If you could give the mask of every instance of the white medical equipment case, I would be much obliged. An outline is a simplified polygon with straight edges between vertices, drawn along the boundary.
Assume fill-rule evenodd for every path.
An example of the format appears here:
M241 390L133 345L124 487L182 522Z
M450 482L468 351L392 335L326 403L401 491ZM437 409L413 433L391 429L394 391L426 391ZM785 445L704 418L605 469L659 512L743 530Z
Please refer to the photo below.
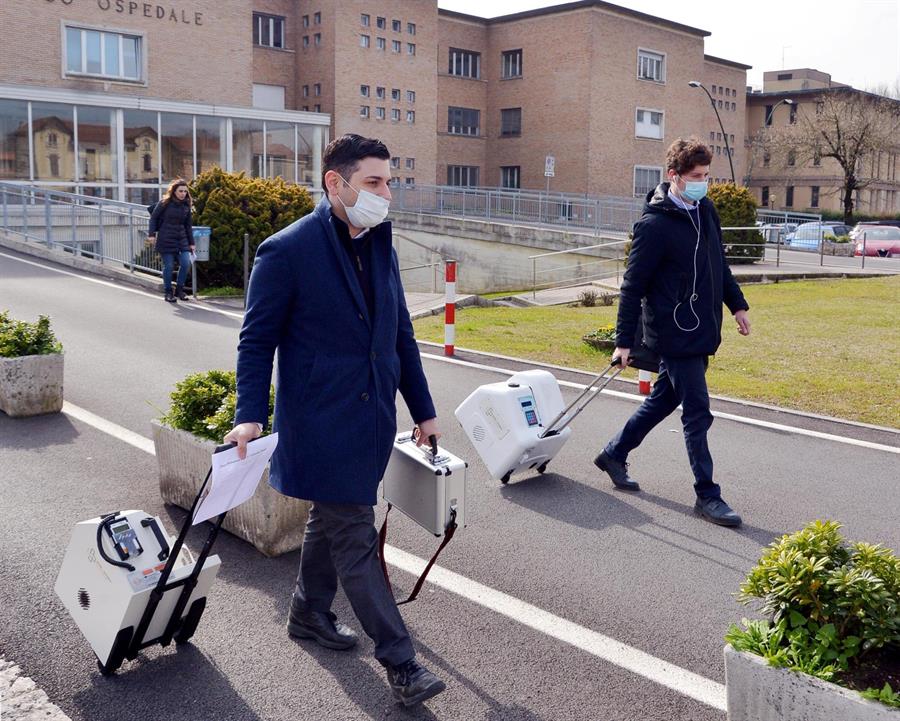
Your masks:
M569 424L605 386L621 372L621 368L607 378L606 373L618 364L618 360L593 380L574 401L565 407L558 382L550 372L542 370L531 370L514 373L507 381L483 385L471 393L455 411L456 417L492 476L506 484L514 473L530 469L543 473L547 466L567 441L571 433Z
M443 535L451 523L464 527L466 523L466 462L434 443L417 446L412 433L406 432L397 435L389 462L383 478L382 493L384 499L435 536Z
M168 535L161 519L139 510L116 511L76 524L55 584L55 591L95 653L101 675L114 675L125 659L134 660L142 649L157 644L168 646L173 640L178 644L186 643L195 632L206 605L206 599L220 567L220 557L209 554L226 514L217 515L200 554L195 558L184 543L196 509L210 478L209 473L176 539ZM230 448L231 444L217 447L216 452Z

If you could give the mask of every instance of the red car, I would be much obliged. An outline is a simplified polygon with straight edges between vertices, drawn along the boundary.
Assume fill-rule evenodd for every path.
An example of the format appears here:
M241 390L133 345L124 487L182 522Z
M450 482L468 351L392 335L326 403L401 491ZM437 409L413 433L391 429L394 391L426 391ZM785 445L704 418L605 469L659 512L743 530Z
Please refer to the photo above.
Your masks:
M856 243L855 256L863 255L877 257L885 257L900 256L900 228L888 226L866 226L856 237Z

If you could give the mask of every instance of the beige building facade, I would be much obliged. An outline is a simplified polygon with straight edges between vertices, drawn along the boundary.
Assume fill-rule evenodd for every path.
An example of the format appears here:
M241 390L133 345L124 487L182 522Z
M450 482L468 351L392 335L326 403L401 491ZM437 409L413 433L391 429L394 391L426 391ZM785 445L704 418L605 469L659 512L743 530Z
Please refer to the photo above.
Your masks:
M763 91L747 93L748 170L743 180L753 191L761 206L781 210L818 213L829 211L835 213L843 211L842 189L844 174L836 159L825 157L780 157L767 152L765 140L768 133L792 125L805 116L814 116L826 90L835 90L848 93L859 93L845 84L833 82L829 74L814 69L805 68L765 72ZM900 214L900 137L895 145L865 158L857 174L867 185L854 193L854 212L865 215L886 216Z

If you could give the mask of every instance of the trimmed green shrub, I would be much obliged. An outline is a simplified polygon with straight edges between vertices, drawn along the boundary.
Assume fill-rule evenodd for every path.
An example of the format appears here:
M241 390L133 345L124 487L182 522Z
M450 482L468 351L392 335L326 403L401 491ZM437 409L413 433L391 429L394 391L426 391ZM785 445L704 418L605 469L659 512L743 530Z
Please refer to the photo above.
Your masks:
M754 228L757 218L756 214L757 204L753 195L748 188L729 183L710 184L708 194L718 213L723 227L747 227ZM723 240L727 262L731 264L750 264L763 257L765 243L763 238L757 230L723 231Z
M172 427L189 432L199 437L220 443L225 435L233 428L236 403L236 375L234 371L211 370L190 375L177 383L174 391L170 394L171 404L168 412L160 418L161 422ZM268 428L272 427L272 417L274 409L274 387L270 388Z
M48 316L42 314L37 321L33 323L11 319L7 311L0 311L0 357L17 357L61 353L62 345L56 338L50 326L50 320Z
M314 206L311 196L305 188L285 181L281 178L269 179L246 177L244 173L228 173L215 166L196 177L189 185L194 205L193 224L211 227L210 261L197 263L198 283L201 287L218 286L243 286L243 234L249 234L249 251L251 263L259 244L271 235L312 211Z
M725 638L735 649L763 656L772 665L784 667L852 687L855 670L874 652L900 646L900 559L891 550L881 546L861 542L847 543L839 532L840 524L833 521L815 521L796 533L784 536L771 544L741 586L738 601L747 604L759 598L765 620L742 621L743 628L733 625ZM888 685L887 690L871 689L869 695L890 702L893 693Z

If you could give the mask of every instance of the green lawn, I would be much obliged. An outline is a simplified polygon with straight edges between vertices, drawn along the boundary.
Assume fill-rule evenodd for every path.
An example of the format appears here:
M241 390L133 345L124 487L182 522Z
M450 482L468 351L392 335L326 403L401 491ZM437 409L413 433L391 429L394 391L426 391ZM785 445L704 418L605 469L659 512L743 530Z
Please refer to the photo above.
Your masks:
M708 379L712 393L891 427L900 428L900 277L793 282L742 287L751 307L752 334L742 338L727 311L723 327L723 343L711 364ZM456 342L457 346L599 372L608 362L608 356L590 348L581 341L581 335L601 325L615 322L616 306L611 307L491 308L462 308L456 312ZM443 342L443 318L436 316L415 321L416 336L423 340Z

